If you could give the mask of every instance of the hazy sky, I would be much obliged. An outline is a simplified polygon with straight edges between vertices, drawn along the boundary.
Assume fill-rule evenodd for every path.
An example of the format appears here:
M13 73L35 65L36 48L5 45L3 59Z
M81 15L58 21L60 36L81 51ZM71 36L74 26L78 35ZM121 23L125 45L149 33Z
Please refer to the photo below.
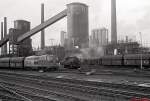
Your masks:
M0 21L3 21L3 17L8 17L8 28L14 27L13 26L13 21L16 20L20 19L27 20L31 22L31 28L35 27L36 25L40 24L40 9L41 3L45 3L45 20L60 12L64 9L66 8L66 4L73 2L81 2L87 4L89 7L89 28L90 26L89 32L91 35L91 29L96 28L104 27L108 28L110 33L110 1L112 0L0 0ZM137 40L141 39L139 37L139 32L142 32L142 35L143 43L146 43L146 45L150 45L150 16L150 0L117 0L117 14L118 38L119 38L123 36L128 35L137 39ZM64 18L46 29L46 45L50 45L51 43L50 39L56 39L55 43L59 43L60 35L60 31L63 30L67 31L67 24L66 26L67 20L68 19ZM35 35L32 38L33 47L37 47L40 46L40 35L39 33Z

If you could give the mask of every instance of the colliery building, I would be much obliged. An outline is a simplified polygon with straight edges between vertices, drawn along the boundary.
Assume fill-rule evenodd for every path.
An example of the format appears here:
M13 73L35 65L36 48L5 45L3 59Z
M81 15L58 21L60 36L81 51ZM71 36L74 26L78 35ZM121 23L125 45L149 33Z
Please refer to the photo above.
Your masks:
M65 56L65 48L61 46L46 46L45 48L41 50L35 51L35 55L41 55L48 54L57 56L59 60L62 60Z
M106 46L108 43L108 29L104 28L101 28L97 29L93 29L91 33L89 44L90 47L99 47Z
M61 45L62 47L66 47L67 42L68 38L67 32L63 31L61 31L60 34L60 39Z
M88 30L89 32L88 16L88 6L84 4L80 3L70 3L72 4L68 4L67 7L67 20L68 18L67 25L67 32L69 41L68 44L68 49L71 49L71 47L73 48L74 46L78 46L80 48L87 48L89 45L89 35Z
M14 56L27 56L32 54L32 40L29 38L20 43L17 43L17 38L21 35L22 35L30 30L30 22L23 20L17 20L15 21L14 22L14 28L10 28L9 31L9 37L10 35L9 42L9 54L13 55Z
M108 44L105 48L105 55L118 55L123 54L121 55L128 54L140 54L141 52L144 53L148 53L149 49L147 48L140 47L140 44L137 42L124 42L124 43L110 44ZM115 52L116 49L116 54Z

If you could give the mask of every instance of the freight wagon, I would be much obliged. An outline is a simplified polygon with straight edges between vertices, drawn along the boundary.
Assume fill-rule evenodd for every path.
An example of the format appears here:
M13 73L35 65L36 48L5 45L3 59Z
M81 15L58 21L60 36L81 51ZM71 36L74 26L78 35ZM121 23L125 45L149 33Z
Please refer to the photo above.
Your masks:
M130 68L134 67L138 67L138 69L141 65L141 60L142 62L143 67L149 68L150 66L150 54L141 54L143 55L139 54L129 54L127 55L116 55L104 56L100 58L94 59L80 59L82 60L82 64L85 65L94 65L109 66L113 66L132 67Z
M41 56L37 56L21 57L14 57L0 58L0 68L4 68L15 69L21 68L19 69L34 69L38 70L41 69L46 70L51 69L55 69L55 70L59 68L58 58L56 56L50 55L43 55Z

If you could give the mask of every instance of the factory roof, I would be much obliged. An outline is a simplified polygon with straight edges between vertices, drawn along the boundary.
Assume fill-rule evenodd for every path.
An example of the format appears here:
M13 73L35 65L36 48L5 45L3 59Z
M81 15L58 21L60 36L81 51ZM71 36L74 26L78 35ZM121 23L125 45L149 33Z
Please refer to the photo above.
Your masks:
M89 6L83 3L78 2L74 2L66 5L78 5Z

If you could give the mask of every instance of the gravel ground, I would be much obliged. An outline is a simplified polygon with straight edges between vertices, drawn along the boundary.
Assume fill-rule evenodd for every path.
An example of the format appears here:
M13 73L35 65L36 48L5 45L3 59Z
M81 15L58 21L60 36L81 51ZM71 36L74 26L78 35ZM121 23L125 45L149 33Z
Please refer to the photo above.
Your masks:
M77 73L61 73L55 72L57 73L50 71L51 72L46 72L30 71L26 71L16 70L18 71L14 70L0 70L0 72L6 72L15 73L28 74L37 75L54 77L59 78L77 79L82 80L94 81L99 82L106 82L117 83L121 83L135 85L150 86L150 78L137 77L133 77L118 75L108 74L108 75L106 74L96 75L92 74L94 75L88 75L85 73L86 74L81 73L83 74Z

